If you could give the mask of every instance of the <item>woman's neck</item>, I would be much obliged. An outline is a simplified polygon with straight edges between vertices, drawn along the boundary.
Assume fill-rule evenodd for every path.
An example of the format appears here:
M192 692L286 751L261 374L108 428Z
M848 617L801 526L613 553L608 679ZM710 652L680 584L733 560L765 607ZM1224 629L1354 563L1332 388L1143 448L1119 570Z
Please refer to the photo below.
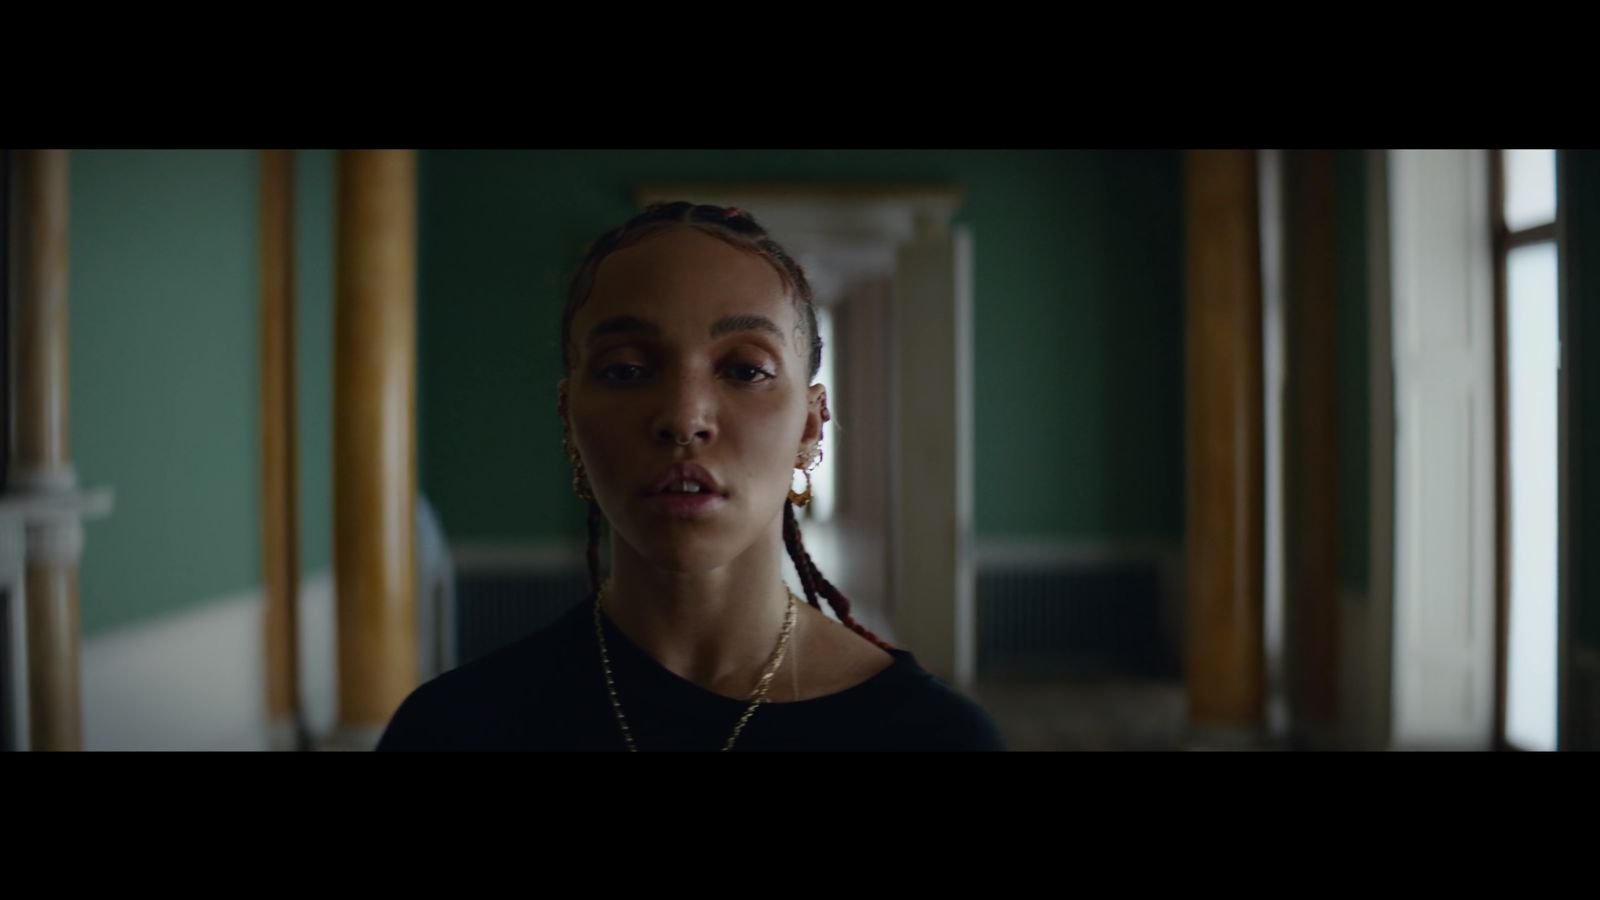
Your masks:
M781 575L782 556L780 539L757 540L747 551L718 569L676 573L653 565L613 532L612 539L612 569L605 595L604 610L619 630L665 668L705 689L739 699L747 695L770 660L784 621L789 597Z

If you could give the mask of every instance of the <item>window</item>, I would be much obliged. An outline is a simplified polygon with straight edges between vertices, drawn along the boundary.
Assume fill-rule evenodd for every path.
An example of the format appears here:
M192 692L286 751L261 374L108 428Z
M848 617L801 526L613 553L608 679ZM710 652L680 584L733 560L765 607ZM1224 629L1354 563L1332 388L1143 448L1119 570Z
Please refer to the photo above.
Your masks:
M1496 286L1497 488L1500 504L1497 649L1499 728L1502 746L1528 750L1555 750L1557 738L1559 459L1558 381L1560 354L1556 152L1549 149L1492 151L1490 162Z

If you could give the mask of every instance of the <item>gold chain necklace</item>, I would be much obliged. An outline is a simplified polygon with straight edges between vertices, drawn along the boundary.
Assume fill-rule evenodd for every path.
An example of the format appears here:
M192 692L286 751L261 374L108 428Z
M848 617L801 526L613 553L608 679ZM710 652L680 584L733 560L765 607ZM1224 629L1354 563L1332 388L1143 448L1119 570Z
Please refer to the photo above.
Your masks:
M777 643L766 667L751 695L751 702L735 725L722 750L726 752L730 750L759 705L766 701L771 682L784 657L794 626L797 606L795 595L786 587L788 599L784 622ZM615 714L629 751L638 752L621 706L615 686L601 619L601 606L610 581L602 585L594 606L594 622L606 684Z

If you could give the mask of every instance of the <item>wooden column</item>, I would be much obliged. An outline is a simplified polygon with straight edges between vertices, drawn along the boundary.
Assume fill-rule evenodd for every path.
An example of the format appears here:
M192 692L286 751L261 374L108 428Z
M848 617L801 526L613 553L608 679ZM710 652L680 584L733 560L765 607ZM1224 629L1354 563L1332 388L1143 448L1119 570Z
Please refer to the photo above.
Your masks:
M365 150L339 152L338 181L334 428L335 562L338 617L339 713L344 745L372 746L379 731L418 680L418 644L414 577L415 415L416 163L413 151Z
M1262 300L1256 153L1248 149L1186 153L1187 285L1186 363L1187 367L1186 528L1187 557L1186 682L1190 723L1198 730L1261 728L1265 696L1263 613L1263 516Z
M1328 742L1338 714L1339 617L1337 584L1338 494L1336 349L1337 267L1335 159L1331 150L1285 151L1287 226L1285 454L1285 621L1291 729L1297 742L1314 746Z
M294 152L290 150L266 150L261 153L260 188L260 425L261 437L262 563L266 594L264 619L267 701L273 749L304 748L308 742L301 718L298 651L298 479L295 344L296 330L294 232L293 222Z
M11 330L13 401L12 439L8 490L14 493L73 494L77 483L70 460L68 420L68 278L69 158L66 150L15 150L12 187ZM25 576L31 745L34 749L71 750L81 749L81 714L79 656L78 562L83 528L74 516L65 516L27 526Z

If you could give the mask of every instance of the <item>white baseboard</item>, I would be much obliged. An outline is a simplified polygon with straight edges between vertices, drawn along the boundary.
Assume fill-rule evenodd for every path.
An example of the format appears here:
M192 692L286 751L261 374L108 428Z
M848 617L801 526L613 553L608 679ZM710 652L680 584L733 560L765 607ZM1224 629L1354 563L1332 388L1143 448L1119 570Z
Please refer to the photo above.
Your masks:
M1152 561L1166 568L1176 569L1182 565L1182 540L1167 538L1092 539L1074 538L998 538L978 538L974 544L974 561L979 568L997 567L1012 568L1040 566L1080 566Z
M337 615L334 578L331 570L320 570L305 578L301 584L298 628L300 653L298 666L301 690L300 698L305 724L311 735L320 736L332 733L337 724L338 665L337 660Z
M266 717L264 649L262 635L263 591L257 588L217 598L165 618L85 639L81 652L84 749L89 750L266 750L270 744L271 729ZM308 576L301 585L299 616L302 700L312 734L331 731L336 713L335 618L332 574L324 570Z

